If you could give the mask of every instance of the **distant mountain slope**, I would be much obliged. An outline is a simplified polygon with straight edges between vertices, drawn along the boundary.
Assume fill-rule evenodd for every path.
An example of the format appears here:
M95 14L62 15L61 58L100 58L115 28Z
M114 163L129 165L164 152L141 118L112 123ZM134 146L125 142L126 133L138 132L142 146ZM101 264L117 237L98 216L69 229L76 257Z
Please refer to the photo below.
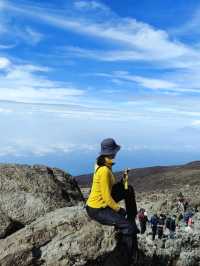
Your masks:
M195 161L184 165L166 166L161 166L149 167L143 168L131 169L129 173L129 183L133 185L137 191L151 191L178 188L184 185L188 185L192 186L196 185L200 185L200 161ZM90 187L92 180L92 174L87 174L85 175L81 175L75 177L81 187ZM123 172L116 172L115 174L118 180L120 180L122 176Z

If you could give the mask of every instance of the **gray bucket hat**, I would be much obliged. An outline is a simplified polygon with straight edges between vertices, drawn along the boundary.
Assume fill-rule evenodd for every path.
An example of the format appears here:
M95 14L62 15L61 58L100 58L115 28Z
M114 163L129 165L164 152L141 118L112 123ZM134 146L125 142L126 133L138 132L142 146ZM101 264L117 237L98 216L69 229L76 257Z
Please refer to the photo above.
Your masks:
M111 155L115 154L120 150L121 146L117 144L116 144L115 140L111 138L106 138L108 139L104 139L101 143L101 150L100 155Z

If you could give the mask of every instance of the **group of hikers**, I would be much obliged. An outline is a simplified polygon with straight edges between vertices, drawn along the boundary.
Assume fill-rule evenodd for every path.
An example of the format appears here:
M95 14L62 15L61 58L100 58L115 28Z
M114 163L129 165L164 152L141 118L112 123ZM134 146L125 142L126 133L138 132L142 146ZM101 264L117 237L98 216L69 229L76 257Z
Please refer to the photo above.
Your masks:
M124 173L120 181L116 183L116 178L112 171L112 167L115 163L116 156L121 147L117 144L115 140L111 138L106 138L101 143L101 150L99 156L97 157L93 176L92 186L86 204L86 210L89 217L94 220L104 225L114 226L118 233L118 242L114 250L107 256L102 265L105 266L127 266L131 265L133 261L137 261L138 257L137 234L139 233L144 234L147 228L147 223L150 222L152 229L152 239L155 239L156 234L158 234L158 238L162 238L164 227L169 228L171 238L174 238L176 227L176 216L168 217L162 214L158 216L157 214L153 215L149 221L147 214L144 209L140 210L138 214L134 190L132 186L128 184L128 168ZM119 203L121 200L125 200L125 208L122 208ZM140 231L138 228L136 222L137 215L140 223ZM181 205L182 203L180 198Z
M147 214L144 209L140 209L138 216L138 218L140 226L140 233L143 234L145 233L147 228L147 224L149 224L151 226L152 232L152 240L155 240L156 235L158 235L158 239L162 239L164 235L164 230L167 229L169 230L169 236L172 240L175 236L176 229L177 225L176 220L176 215L170 216L167 217L167 216L161 213L160 215L156 214L154 214L149 220Z
M199 212L198 211L197 205L193 210L189 204L188 200L186 200L181 192L178 194L177 203L176 214L171 215L167 214L167 215L162 213L158 214L156 213L149 218L147 214L147 211L143 208L140 209L137 216L140 226L140 233L142 234L146 233L147 225L151 226L152 241L153 239L154 241L157 234L158 238L158 239L162 239L164 237L169 237L170 239L174 239L176 235L176 231L179 227L181 222L185 225L186 231L191 231L192 229L193 222L193 218L192 218L195 212Z

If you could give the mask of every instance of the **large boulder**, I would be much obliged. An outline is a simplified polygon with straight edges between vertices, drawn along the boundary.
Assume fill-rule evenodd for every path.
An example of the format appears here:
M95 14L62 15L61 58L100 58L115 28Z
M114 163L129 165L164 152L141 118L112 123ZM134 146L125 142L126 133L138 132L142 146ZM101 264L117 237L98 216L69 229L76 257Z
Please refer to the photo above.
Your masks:
M1 164L0 169L0 237L3 237L9 233L17 230L18 228L30 223L39 217L50 211L67 206L74 206L83 202L83 196L75 180L68 174L63 171L56 168L51 168L44 166L37 165L31 166L25 165L5 164ZM10 230L11 226L13 230ZM14 230L15 226L16 230Z
M0 240L0 266L16 266L18 265L23 266L38 265L59 266L92 265L101 265L101 262L108 252L109 253L114 248L116 244L114 227L103 226L96 222L89 219L83 207L79 206L80 207L67 207L56 210L47 214L43 217L39 218L31 224L2 240Z
M56 210L47 214L43 217L41 217L29 225L4 239L0 241L0 265L3 266L32 266L36 265L61 266L102 266L104 260L116 246L116 232L113 227L108 226L104 226L90 219L87 215L82 206L76 207L67 207ZM194 218L195 224L192 232L187 232L183 225L179 230L176 239L165 239L152 241L148 234L138 236L139 248L139 258L136 266L168 266L172 265L181 266L200 266L200 215L196 214Z

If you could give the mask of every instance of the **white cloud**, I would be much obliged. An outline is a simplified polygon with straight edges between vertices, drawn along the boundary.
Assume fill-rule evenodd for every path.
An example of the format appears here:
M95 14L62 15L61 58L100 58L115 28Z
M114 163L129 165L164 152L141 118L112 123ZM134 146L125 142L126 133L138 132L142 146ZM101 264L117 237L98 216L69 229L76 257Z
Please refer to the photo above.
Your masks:
M19 38L23 40L27 43L33 45L35 45L42 41L44 39L44 35L38 31L37 31L31 27L29 26L27 26L23 28L22 27L20 28L16 28L15 31L15 35Z
M132 82L140 87L150 89L163 91L163 93L173 94L174 95L177 93L193 93L198 94L200 93L200 89L199 85L200 79L198 74L194 72L192 77L192 75L187 74L189 75L182 73L182 75L178 73L176 73L172 75L164 75L163 73L163 79L159 78L140 76L135 75L130 73L126 71L116 71L110 74L108 73L101 73L89 74L91 75L95 75L101 77L110 79L113 83L126 83L126 82L130 83Z
M10 146L3 146L5 147L1 146L0 155L0 156L4 157L2 156L7 156L12 155L10 156L15 155L17 155L17 151L16 147L12 146L8 145Z
M118 71L113 73L113 76L119 79L130 81L137 83L143 87L153 89L178 89L176 83L173 83L169 81L160 79L150 78L139 76L131 75L127 72L122 71Z
M200 35L200 8L198 7L191 16L189 20L184 24L178 27L174 28L171 29L170 32L175 35L177 36L192 35Z
M4 57L0 57L0 70L3 69L7 69L10 65L10 60Z
M81 1L74 1L74 4L75 8L76 8L83 11L88 10L99 10L105 12L109 12L110 10L107 6L99 2L95 1L85 1L79 0Z
M28 64L24 65L19 65L15 66L15 70L16 69L24 71L25 70L29 72L48 72L52 70L49 67L36 65Z
M2 146L0 152L0 156L7 156L24 157L32 155L33 156L40 156L40 157L52 154L57 154L64 153L66 154L74 152L81 152L79 151L86 152L93 151L97 150L98 146L95 144L78 144L61 142L57 142L53 144L39 144L34 141L36 140L30 139L18 139L8 145Z
M16 65L12 63L6 58L0 58L0 68L7 70L0 75L0 100L17 101L21 102L36 103L61 103L75 99L75 98L83 95L84 91L76 88L69 84L62 82L50 80L49 78L43 75L37 73L40 72L44 73L49 71L49 68L27 64L28 65Z
M195 127L200 127L200 120L195 120L190 124Z
M155 89L174 89L176 88L176 84L165 80L149 78L137 76L133 76L133 77L127 79L134 81L138 83L142 86L146 88Z
M30 27L26 27L26 31L29 35L30 36L32 41L35 43L39 43L44 37L44 35L35 30Z
M150 53L144 50L140 51L136 49L130 49L130 46L126 49L122 48L121 50L115 48L115 49L109 51L107 50L102 50L86 49L78 47L67 46L63 49L67 57L80 57L88 59L92 59L96 60L109 62L120 61L133 61L147 63L153 68L158 67L162 69L168 68L173 69L184 69L188 70L195 71L200 68L200 55L198 50L193 50L192 48L188 48L188 51L184 54L173 58L169 58L169 54L164 52L164 47L162 53L156 53L156 49Z
M12 114L14 111L12 109L4 108L0 108L0 113L3 114Z
M199 57L199 52L176 40L172 40L166 31L154 28L150 25L138 21L134 19L117 17L119 16L111 14L110 19L105 21L102 16L101 21L97 22L92 19L84 17L73 19L75 18L69 16L67 17L57 13L53 14L44 9L35 9L29 6L23 7L6 3L5 9L15 12L22 13L23 15L38 19L46 23L62 29L79 33L90 36L96 37L115 42L115 44L122 44L126 50L122 49L122 53L125 60L147 60L163 61L169 66L169 60L178 60L179 67L188 67L184 63L184 58L191 59L188 61L194 62L199 61L195 59ZM108 53L111 57L115 57L115 60L119 60L117 57L118 51L113 51ZM177 68L176 62L172 62L171 65ZM92 55L96 57L96 52Z
M8 14L6 14L4 7L6 3L4 2L7 0L0 0L0 33L0 37L2 37L1 35L7 33L8 33ZM2 39L1 40L2 42Z
M119 17L110 10L110 17L107 16L105 21L103 16L92 17L82 16L77 17L72 9L72 15L64 16L62 11L54 11L45 8L33 7L29 5L24 6L13 3L6 2L4 6L5 10L22 14L23 16L27 16L64 30L99 38L109 41L115 46L109 50L93 50L70 46L66 47L64 52L68 55L84 57L98 60L109 61L139 61L146 62L153 67L168 68L175 68L174 74L163 74L162 77L148 77L128 74L119 76L113 74L112 81L117 82L124 81L137 83L141 87L153 89L159 89L164 91L166 94L168 89L171 93L179 93L190 92L199 93L199 83L200 53L197 49L171 38L169 34L165 31L154 27L146 23L140 22L134 19ZM107 7L96 1L81 1L74 1L75 8L90 9L98 9ZM52 88L51 81L42 79L44 86ZM189 73L182 73L179 68L186 69ZM10 75L19 75L13 71ZM42 81L38 76L37 81ZM36 80L30 78L33 83ZM33 30L29 29L34 35Z
M181 150L186 152L197 151L199 150L199 146L192 145L188 144L181 145L181 148L179 143L179 145L161 144L163 145L157 144L159 145L153 144L155 145L148 144L144 145L140 144L142 145L135 145L123 146L123 150L131 152L142 151L154 151L161 152L159 151L165 152L169 151L174 152L180 151Z
M99 144L92 144L90 143L86 144L76 143L78 144L72 143L60 143L58 142L53 145L49 144L40 145L32 140L33 139L27 140L22 140L18 139L16 142L8 145L2 146L0 152L1 157L7 156L22 157L35 156L39 157L48 156L52 154L69 154L75 152L84 153L93 152L97 153L99 150ZM199 150L199 146L190 144L176 145L169 144L163 145L157 144L140 144L130 145L132 144L127 145L122 143L123 151L125 152L148 151L169 151L173 152L181 150L184 151L192 151Z
M112 62L113 61L150 61L153 59L144 55L146 54L138 51L124 50L117 50L105 51L95 50L85 49L78 47L68 46L64 48L64 50L68 56L79 57L88 58L97 60L102 61Z
M65 118L73 118L80 119L84 120L83 116L87 118L88 119L95 121L116 121L120 122L129 121L134 121L139 120L145 116L136 112L135 113L131 111L124 111L119 109L117 110L100 110L94 109L90 111L83 110L63 111L64 112L60 113L60 117Z
M0 44L0 49L10 49L14 47L15 47L19 40L25 42L30 45L32 45L32 46L37 44L43 40L45 36L40 32L28 24L26 22L20 25L18 25L11 15L10 17L6 10L7 5L9 5L8 1L4 0L0 0L0 29L1 41L8 38L12 40L14 44L9 45L5 44ZM10 4L14 6L14 3Z
M4 50L5 49L11 49L15 47L17 45L13 44L0 44L0 49Z
M83 92L79 90L70 88L63 88L65 89L59 88L51 88L47 89L43 88L36 88L32 87L16 88L17 89L11 88L2 88L1 86L0 96L0 100L9 101L23 102L30 103L63 103L67 100L74 99L74 96L79 96L83 94Z

